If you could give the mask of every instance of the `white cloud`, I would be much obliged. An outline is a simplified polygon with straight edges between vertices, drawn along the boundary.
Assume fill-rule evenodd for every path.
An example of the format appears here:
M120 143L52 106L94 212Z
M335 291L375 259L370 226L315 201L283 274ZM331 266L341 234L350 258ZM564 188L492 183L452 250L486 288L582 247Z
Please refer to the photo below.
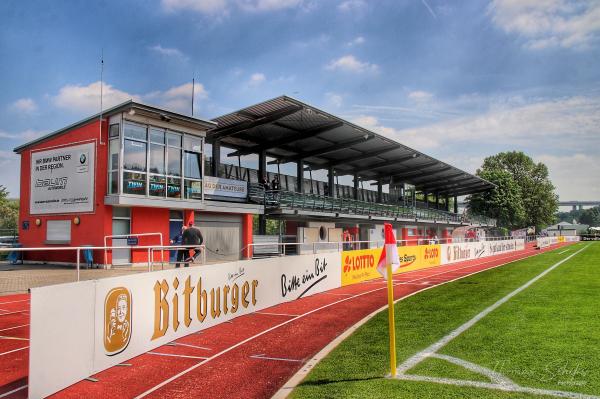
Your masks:
M238 0L237 2L239 7L244 10L248 11L259 12L274 11L283 9L296 7L302 3L302 0Z
M360 11L367 7L367 3L365 1L361 0L345 0L347 1L343 1L338 5L338 9L344 12L347 12Z
M337 108L341 107L343 102L343 98L342 95L332 92L327 92L325 95L328 103L334 107Z
M20 168L20 158L18 155L11 151L0 150L0 184L6 187L11 198L15 198L19 196L19 178L20 174L18 172Z
M135 101L146 102L158 105L170 110L188 114L191 110L192 82L170 88L164 91L156 91L144 94L133 94L116 89L110 84L104 83L103 88L103 107L104 109L114 106L131 99ZM68 85L60 89L58 94L52 98L54 104L58 107L80 112L93 113L99 111L100 103L100 82L95 82L86 86L76 85ZM196 102L208 98L208 93L203 84L196 82L194 92Z
M161 0L161 3L164 9L171 12L178 11L192 11L210 15L220 14L227 11L228 1L226 0Z
M255 73L251 75L249 80L248 83L249 86L255 87L260 85L266 81L266 76L262 73Z
M33 140L47 133L47 131L41 131L30 129L21 132L15 133L10 133L0 130L0 138L12 140L23 141L28 141Z
M494 23L505 32L517 34L524 38L526 47L533 49L541 49L550 47L583 48L587 47L600 36L600 1L596 0L585 1L571 0L493 0L490 5L489 12Z
M361 45L365 43L365 38L361 36L359 36L347 43L347 46L351 47L354 46Z
M22 98L17 100L9 106L9 109L14 112L17 112L23 114L29 114L33 113L37 111L38 107L36 103L33 99L29 98Z
M159 44L156 45L148 47L148 49L157 53L163 56L171 58L178 58L185 61L189 58L179 50L175 48L171 48L163 47Z
M413 101L418 102L425 102L430 100L433 98L433 94L429 92L425 91L417 90L418 91L413 91L408 93L408 98Z
M355 73L372 72L377 72L379 69L378 65L366 62L362 62L354 57L353 55L346 55L334 60L327 64L325 68L333 71L337 70L351 72Z
M600 125L600 97L571 97L525 104L518 103L508 103L492 104L487 112L477 115L452 119L420 127L398 131L404 141L418 141L423 136L428 136L432 148L451 142L470 142L475 139L479 142L496 143L500 140L504 144L509 144L535 146L540 144L555 145L559 148L577 148L581 146L592 145L600 146L600 139L597 130Z
M437 146L437 142L433 141L428 135L416 135L409 140L406 140L405 136L402 135L400 131L394 128L382 125L376 117L369 115L360 115L350 120L355 124L392 139L401 143L417 149L429 148Z
M294 8L303 4L305 0L161 0L161 4L165 10L170 12L181 11L192 11L207 15L212 15L227 14L233 8L248 12L265 12L276 11L289 8Z
M541 155L533 157L535 161L543 162L548 167L551 180L557 188L557 192L561 200L597 200L600 196L600 173L597 173L598 167L598 161L597 157L581 153L561 155Z

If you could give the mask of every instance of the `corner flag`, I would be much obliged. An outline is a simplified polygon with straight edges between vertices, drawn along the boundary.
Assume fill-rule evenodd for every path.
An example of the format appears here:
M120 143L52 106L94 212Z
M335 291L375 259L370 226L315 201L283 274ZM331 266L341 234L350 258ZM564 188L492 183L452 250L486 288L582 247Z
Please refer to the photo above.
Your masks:
M400 265L395 235L391 224L385 222L384 226L384 230L385 244L377 265L377 269L380 274L387 280L387 265L390 264L391 265L392 273L397 270Z

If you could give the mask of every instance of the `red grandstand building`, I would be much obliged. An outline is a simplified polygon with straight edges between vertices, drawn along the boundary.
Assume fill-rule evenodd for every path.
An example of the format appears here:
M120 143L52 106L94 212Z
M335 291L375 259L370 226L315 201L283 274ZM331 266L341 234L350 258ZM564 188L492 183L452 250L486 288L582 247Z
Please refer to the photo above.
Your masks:
M193 221L204 233L209 260L232 260L253 256L252 243L260 237L261 242L283 241L306 244L286 247L288 251L325 250L344 241L374 241L383 239L381 225L390 221L398 230L398 238L414 243L419 239L447 239L455 227L467 225L494 225L492 220L457 214L457 196L491 189L492 184L396 142L294 99L283 96L208 121L129 101L16 148L15 152L21 155L20 242L24 247L93 246L125 246L129 248L94 252L94 264L132 264L148 262L148 252L135 247L147 245L167 245L183 224ZM74 262L74 252L50 251L43 253L26 253L27 259L60 262ZM281 220L279 237L266 237L266 219ZM258 168L242 167L241 158L248 156L258 157ZM280 183L276 191L260 183L264 178L270 183L276 176ZM317 170L327 171L327 181L309 178ZM340 185L337 179L348 175L353 177L353 186ZM221 162L226 149L228 157L239 162ZM253 222L257 216L258 234L253 237ZM276 165L277 171L267 171L267 164ZM297 173L285 174L291 164Z

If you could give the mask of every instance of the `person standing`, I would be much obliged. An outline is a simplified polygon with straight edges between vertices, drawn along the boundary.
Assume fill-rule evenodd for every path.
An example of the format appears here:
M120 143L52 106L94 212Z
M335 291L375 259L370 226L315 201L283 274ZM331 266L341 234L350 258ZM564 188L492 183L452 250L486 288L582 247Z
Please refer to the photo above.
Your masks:
M184 262L187 257L186 252L189 251L185 248L177 248L176 251L176 262L175 267L178 268L180 267L180 263ZM183 244L183 234L187 226L183 225L179 233L174 237L170 240L171 244L174 245L179 246Z
M188 256L185 260L186 264L183 267L188 267L190 263L194 261L201 252L199 246L203 244L203 237L199 229L195 226L192 220L188 225L182 235L183 244L187 247L185 250ZM189 256L189 251L191 250L194 252L193 255Z

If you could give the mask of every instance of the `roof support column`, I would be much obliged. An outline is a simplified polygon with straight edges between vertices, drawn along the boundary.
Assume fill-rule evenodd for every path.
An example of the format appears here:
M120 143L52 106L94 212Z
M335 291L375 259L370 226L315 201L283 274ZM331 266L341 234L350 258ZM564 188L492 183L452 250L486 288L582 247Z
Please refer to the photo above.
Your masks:
M359 183L359 177L357 173L355 173L354 176L353 180L354 188L354 193L353 193L355 201L356 200L358 200L359 196L358 197Z
M333 198L336 198L337 194L335 189L334 168L331 166L329 166L328 171L328 192L326 193L325 194Z
M221 145L220 140L215 140L212 145L212 175L216 177L219 177L219 173L221 154Z
M438 192L436 192L435 195L435 209L439 209L439 208L440 203L439 202L440 198Z
M445 201L445 211L450 212L449 197L448 193L447 195L446 193L444 197Z
M378 203L382 203L383 202L382 187L382 182L383 181L379 180L377 182L377 201Z
M297 183L296 192L300 193L304 193L304 177L303 179L304 173L304 161L302 160L298 160L297 163Z
M423 191L424 199L425 204L426 208L429 208L429 193L427 191Z
M261 182L264 175L266 178L266 152L263 150L259 152L258 169L258 174L259 182ZM268 182L268 177L267 180Z
M457 196L454 196L453 199L454 213L457 214L458 214L458 201Z

